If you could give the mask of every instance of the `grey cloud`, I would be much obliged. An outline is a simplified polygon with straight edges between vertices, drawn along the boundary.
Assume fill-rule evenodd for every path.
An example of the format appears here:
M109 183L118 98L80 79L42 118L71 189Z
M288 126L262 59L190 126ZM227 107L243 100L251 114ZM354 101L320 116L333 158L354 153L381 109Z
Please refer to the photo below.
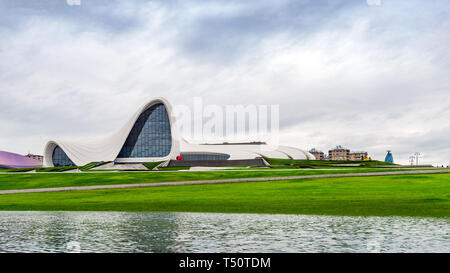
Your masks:
M270 1L259 1L250 5L245 1L238 1L231 4L238 4L238 8L228 13L205 13L184 25L180 29L180 34L179 38L182 52L188 54L199 60L229 64L237 60L244 54L258 50L258 44L268 38L281 32L290 34L297 39L304 39L313 33L313 31L321 27L347 7L355 6L355 2L343 1L282 1L278 2Z
M28 1L30 0L6 0L0 2L0 29L18 30L21 25L31 20L42 18L58 21L62 21L76 25L79 31L92 31L105 30L115 34L119 34L139 26L139 18L128 13L122 13L118 10L119 0L107 1L97 0L81 1L81 5L70 5L64 0Z
M409 154L417 150L424 153L429 163L445 163L450 157L450 153L446 139L449 134L450 104L448 75L450 60L448 28L450 9L439 1L382 1L382 7L369 7L362 1L188 1L134 1L122 7L123 1L83 1L80 7L66 5L64 1L0 1L0 110L0 121L5 129L0 137L0 148L25 153L28 149L38 152L42 150L46 137L79 137L108 134L118 129L144 100L159 96L167 97L173 104L190 102L191 96L203 96L206 103L229 104L280 104L282 135L288 144L304 148L316 147L325 150L339 144L358 150L367 150L377 159L384 158L385 149L393 149L395 158L406 164Z

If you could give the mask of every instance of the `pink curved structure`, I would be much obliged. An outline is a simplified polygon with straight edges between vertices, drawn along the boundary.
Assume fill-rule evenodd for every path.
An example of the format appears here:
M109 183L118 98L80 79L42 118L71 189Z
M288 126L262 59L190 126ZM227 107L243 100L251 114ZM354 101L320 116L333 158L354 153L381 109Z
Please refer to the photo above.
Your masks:
M22 155L17 154L8 152L0 151L0 168L6 169L13 168L35 168L43 166L40 162Z

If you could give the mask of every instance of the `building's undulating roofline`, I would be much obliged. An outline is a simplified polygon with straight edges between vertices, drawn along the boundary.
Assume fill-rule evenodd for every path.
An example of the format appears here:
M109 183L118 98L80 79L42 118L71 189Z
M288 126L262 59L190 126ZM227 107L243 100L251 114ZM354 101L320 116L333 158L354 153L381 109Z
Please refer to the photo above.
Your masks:
M212 144L192 144L181 138L175 125L175 118L172 114L172 110L171 106L167 100L163 98L156 98L144 104L120 130L111 136L101 139L78 141L50 140L47 144L44 150L44 164L47 166L53 166L53 151L59 146L67 156L75 165L80 166L93 162L108 161L115 161L120 163L133 162L139 161L144 162L174 160L183 152L192 152L221 153L228 154L230 160L252 159L259 157L293 159L314 159L313 155L306 151L293 147L282 146L274 147L262 142L249 142ZM133 127L143 113L148 109L156 104L162 104L165 108L167 112L170 127L171 137L171 148L169 154L165 156L155 157L135 158L117 158Z
M216 143L203 143L199 145L264 145L268 143L264 142L255 141L253 142L240 142L232 143L228 142Z

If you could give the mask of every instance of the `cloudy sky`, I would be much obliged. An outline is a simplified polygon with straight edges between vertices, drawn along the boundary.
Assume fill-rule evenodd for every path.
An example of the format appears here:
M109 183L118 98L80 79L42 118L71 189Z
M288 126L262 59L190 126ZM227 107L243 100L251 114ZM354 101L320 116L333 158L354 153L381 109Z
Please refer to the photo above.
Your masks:
M417 151L422 153L421 163L449 165L450 161L450 5L448 0L381 0L379 5L368 5L366 0L295 1L283 0L175 0L131 1L81 0L81 5L68 5L65 0L30 1L26 0L0 0L0 150L22 153L31 152L41 154L47 140L55 138L79 138L110 134L123 125L140 105L153 97L166 97L173 105L190 102L194 96L201 97L205 103L224 105L243 104L280 105L281 143L307 149L314 147L325 151L338 144L354 150L367 150L373 158L383 160L387 149L392 150L397 163L408 163L409 156Z

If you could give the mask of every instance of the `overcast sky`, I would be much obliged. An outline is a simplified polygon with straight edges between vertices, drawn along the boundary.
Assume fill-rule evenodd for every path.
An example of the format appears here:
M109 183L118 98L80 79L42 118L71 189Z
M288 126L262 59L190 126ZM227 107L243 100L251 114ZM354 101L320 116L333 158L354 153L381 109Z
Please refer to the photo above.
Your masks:
M343 1L231 0L213 1L197 0L131 1L81 0L81 5L68 5L65 0L30 1L0 0L0 149L18 153L42 153L47 139L78 138L110 134L118 130L145 101L160 96L167 98L172 104L189 103L194 96L202 97L204 103L224 104L280 104L281 143L305 149L316 148L325 151L338 144L354 150L367 150L374 159L384 160L387 149L392 150L396 162L406 164L410 155L417 151L422 153L421 163L449 165L450 158L450 0L381 0L381 5L368 5L366 0Z

